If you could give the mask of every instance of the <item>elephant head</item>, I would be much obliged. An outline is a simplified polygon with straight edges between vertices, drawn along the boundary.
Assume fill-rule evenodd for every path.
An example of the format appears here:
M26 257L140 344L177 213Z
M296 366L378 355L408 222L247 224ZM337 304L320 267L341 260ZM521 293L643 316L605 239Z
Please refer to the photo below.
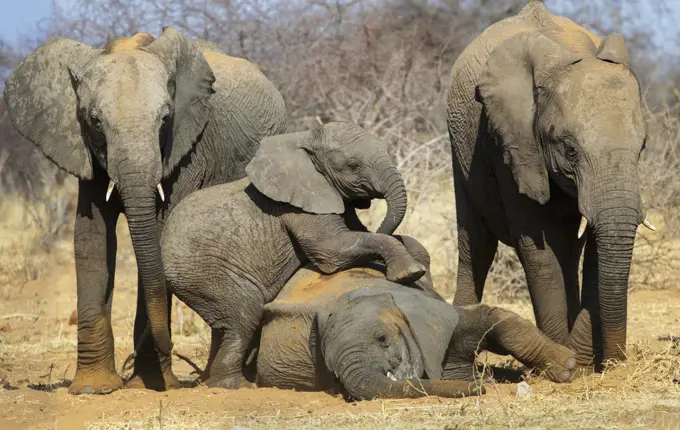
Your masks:
M385 198L388 206L387 214L377 232L392 234L404 217L406 209L406 195L404 183L399 172L390 159L384 142L354 124L337 122L326 124L310 131L286 134L264 138L255 156L246 169L248 177L258 190L273 200L288 203L307 212L318 214L341 214L345 212L345 203L358 208L366 207L366 201L375 198Z
M597 48L584 33L581 40L562 40L563 36L558 29L549 26L546 30L518 34L510 38L493 50L479 79L476 98L482 103L489 126L510 167L519 192L540 204L546 203L551 197L551 182L577 200L582 222L578 232L572 233L580 238L589 225L597 247L599 298L605 354L610 358L622 358L626 335L626 298L629 272L636 229L641 222L647 224L640 196L637 163L646 138L646 127L642 112L639 83L629 67L629 55L621 35L613 34L604 39Z
M83 181L96 178L110 181L108 190L102 189L102 195L108 201L115 187L121 200L127 219L148 306L163 307L166 295L156 222L157 192L164 201L161 179L170 175L183 157L189 153L208 122L214 74L200 51L175 29L166 27L158 38L142 32L130 38L112 40L102 50L65 38L52 38L29 55L13 72L6 82L4 93L13 125L24 136L35 144L55 164ZM154 312L149 308L153 333L166 322L153 317L168 311Z
M327 368L336 375L350 396L359 399L372 399L378 397L420 397L428 394L446 397L457 397L482 392L475 384L457 381L441 381L442 364L451 337L458 322L458 316L453 307L443 301L427 297L420 292L406 287L395 289L395 284L377 279L375 284L349 292L340 297L337 305L328 310L319 311L316 316L318 335L321 340L321 348ZM428 379L420 380L425 375Z
M483 305L455 307L440 299L431 297L417 289L394 284L383 279L374 279L364 286L343 294L332 304L316 313L316 332L327 369L334 373L350 396L358 399L419 397L426 395L437 395L443 397L459 397L472 394L484 394L483 388L471 381L476 351L485 349L504 355L510 354L526 366L545 370L547 376L555 382L566 382L571 379L576 365L575 354L567 348L551 341L530 322L507 310ZM447 378L459 380L441 380L447 371ZM363 282L355 278L354 284Z

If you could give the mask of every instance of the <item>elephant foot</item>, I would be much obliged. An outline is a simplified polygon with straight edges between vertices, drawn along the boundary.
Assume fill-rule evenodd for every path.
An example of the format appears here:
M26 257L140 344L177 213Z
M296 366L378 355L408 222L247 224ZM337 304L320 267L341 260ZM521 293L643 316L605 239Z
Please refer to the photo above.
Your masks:
M571 381L574 375L577 365L577 361L576 354L568 348L561 345L556 344L547 347L543 354L542 360L544 364L543 369L546 376L553 381L559 383L565 383Z
M87 394L108 394L123 387L123 382L119 375L114 371L110 370L106 371L83 371L77 370L74 378L69 388L69 393L74 395Z
M211 377L207 379L206 384L210 387L229 389L256 388L256 385L250 382L244 377L241 375L237 376L220 378L218 377Z
M137 369L125 384L125 389L147 389L157 391L161 391L177 389L181 387L181 385L179 381L172 371L169 369L161 374L158 370L154 371L137 371Z
M428 272L425 267L419 263L400 264L399 262L388 264L386 274L386 278L390 281L406 285L410 284L418 280Z

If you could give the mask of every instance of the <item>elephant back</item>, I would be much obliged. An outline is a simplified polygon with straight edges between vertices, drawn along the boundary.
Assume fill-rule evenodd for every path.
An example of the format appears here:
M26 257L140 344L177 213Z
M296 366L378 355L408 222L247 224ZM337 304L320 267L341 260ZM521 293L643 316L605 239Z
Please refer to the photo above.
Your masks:
M285 285L275 300L276 303L285 304L307 305L313 307L323 307L329 303L336 300L345 293L375 283L376 278L384 278L384 273L377 267L359 267L328 275L323 274L311 265L307 265L296 272Z
M220 51L214 43L195 39L196 44L212 69L216 79L213 85L215 92L211 100L212 113L203 137L214 145L229 145L229 159L214 160L216 173L208 185L233 181L245 177L245 168L256 152L262 139L266 137L281 134L286 131L286 112L283 98L275 86L260 70L257 66L245 59L230 56ZM209 148L210 154L215 154L214 148ZM216 151L221 154L226 151Z

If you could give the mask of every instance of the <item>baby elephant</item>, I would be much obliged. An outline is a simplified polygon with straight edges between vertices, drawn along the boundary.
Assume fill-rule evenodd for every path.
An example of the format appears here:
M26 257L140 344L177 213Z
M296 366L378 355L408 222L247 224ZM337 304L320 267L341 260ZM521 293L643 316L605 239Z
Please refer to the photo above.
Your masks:
M212 343L207 369L208 385L229 388L250 386L243 373L246 352L262 318L263 305L274 299L287 280L308 260L322 272L329 274L364 263L379 260L386 265L387 279L401 283L413 282L426 275L426 268L418 260L418 253L411 255L400 241L390 235L403 219L406 205L404 185L400 175L388 156L385 143L350 123L329 123L315 130L265 138L246 170L249 180L206 188L192 194L179 203L167 221L162 238L162 256L170 290L203 318L212 329ZM387 215L379 231L387 234L367 232L356 217L355 208L370 205L370 199L384 197L388 205Z
M575 354L565 347L551 341L530 322L509 311L485 305L455 307L420 290L386 281L382 272L367 268L355 268L330 276L324 275L311 268L301 268L288 282L274 301L266 305L257 361L257 385L302 390L343 390L348 397L356 399L393 398L409 398L433 395L444 397L459 397L483 392L473 380L473 368L476 350L487 350L504 355L511 354L526 366L542 368L553 381L565 382L571 379L575 363Z

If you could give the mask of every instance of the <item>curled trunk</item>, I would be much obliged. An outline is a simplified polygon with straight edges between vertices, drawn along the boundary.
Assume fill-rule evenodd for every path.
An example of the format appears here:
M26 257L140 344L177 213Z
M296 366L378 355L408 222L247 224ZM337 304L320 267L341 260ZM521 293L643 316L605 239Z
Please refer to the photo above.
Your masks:
M404 182L399 172L395 167L391 166L383 170L384 174L379 183L383 185L381 192L387 204L387 212L384 219L377 232L392 235L402 221L405 215L407 206L407 197Z

